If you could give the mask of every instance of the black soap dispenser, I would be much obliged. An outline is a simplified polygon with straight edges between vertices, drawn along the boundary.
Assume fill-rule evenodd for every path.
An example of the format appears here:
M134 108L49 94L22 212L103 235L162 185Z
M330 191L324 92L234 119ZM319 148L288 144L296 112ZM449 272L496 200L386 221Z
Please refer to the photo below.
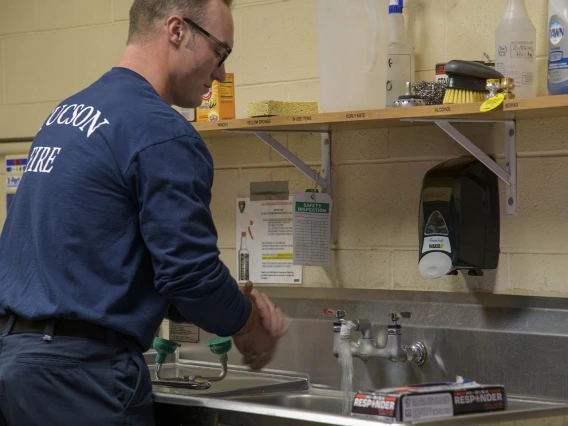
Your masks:
M439 278L448 274L456 274L458 270L468 270L469 275L482 275L482 269L494 269L498 266L500 231L498 184L496 176L478 160L469 157L445 161L427 172L424 178L422 187L419 214L419 271L428 278Z

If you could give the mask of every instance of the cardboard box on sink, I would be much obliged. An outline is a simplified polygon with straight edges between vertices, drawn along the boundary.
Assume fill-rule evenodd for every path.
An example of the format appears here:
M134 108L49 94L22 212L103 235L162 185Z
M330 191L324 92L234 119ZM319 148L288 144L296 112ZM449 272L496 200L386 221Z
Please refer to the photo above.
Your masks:
M361 391L356 394L352 408L352 415L386 421L412 421L451 417L466 414L505 410L507 405L504 385L484 385L473 382L455 383L449 383L430 383L377 390L373 391Z

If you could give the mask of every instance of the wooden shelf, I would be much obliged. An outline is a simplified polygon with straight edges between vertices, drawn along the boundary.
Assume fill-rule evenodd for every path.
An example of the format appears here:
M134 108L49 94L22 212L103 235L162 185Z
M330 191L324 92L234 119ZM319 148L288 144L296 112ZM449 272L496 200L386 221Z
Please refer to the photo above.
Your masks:
M325 113L297 116L279 116L239 119L214 122L199 122L193 123L197 131L204 137L210 137L231 136L225 131L256 131L260 132L281 131L291 132L298 131L326 131L352 129L379 128L393 126L408 126L413 124L401 119L468 119L479 120L526 119L548 117L568 116L568 95L559 95L506 101L496 110L486 113L479 112L480 103L444 105L404 108L389 108L373 110Z

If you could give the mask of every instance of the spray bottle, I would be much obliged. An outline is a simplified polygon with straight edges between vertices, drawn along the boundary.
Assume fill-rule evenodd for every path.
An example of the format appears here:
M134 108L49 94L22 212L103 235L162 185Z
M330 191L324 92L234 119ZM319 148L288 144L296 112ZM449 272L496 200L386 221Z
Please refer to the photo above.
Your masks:
M389 0L388 37L388 57L387 80L387 107L392 107L394 102L399 96L406 94L406 82L413 82L415 69L414 60L414 51L407 39L403 14L403 0Z
M507 77L513 77L515 86L514 92L517 98L536 97L536 30L528 15L524 0L508 0L507 8L503 17L495 32L496 64L495 69Z

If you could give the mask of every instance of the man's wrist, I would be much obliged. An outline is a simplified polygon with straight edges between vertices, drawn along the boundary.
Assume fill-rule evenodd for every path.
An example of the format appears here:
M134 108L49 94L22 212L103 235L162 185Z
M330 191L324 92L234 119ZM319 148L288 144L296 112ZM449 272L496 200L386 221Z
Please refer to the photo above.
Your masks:
M257 327L260 322L260 314L258 309L255 304L251 299L252 308L247 321L245 324L234 336L240 336L246 334Z

